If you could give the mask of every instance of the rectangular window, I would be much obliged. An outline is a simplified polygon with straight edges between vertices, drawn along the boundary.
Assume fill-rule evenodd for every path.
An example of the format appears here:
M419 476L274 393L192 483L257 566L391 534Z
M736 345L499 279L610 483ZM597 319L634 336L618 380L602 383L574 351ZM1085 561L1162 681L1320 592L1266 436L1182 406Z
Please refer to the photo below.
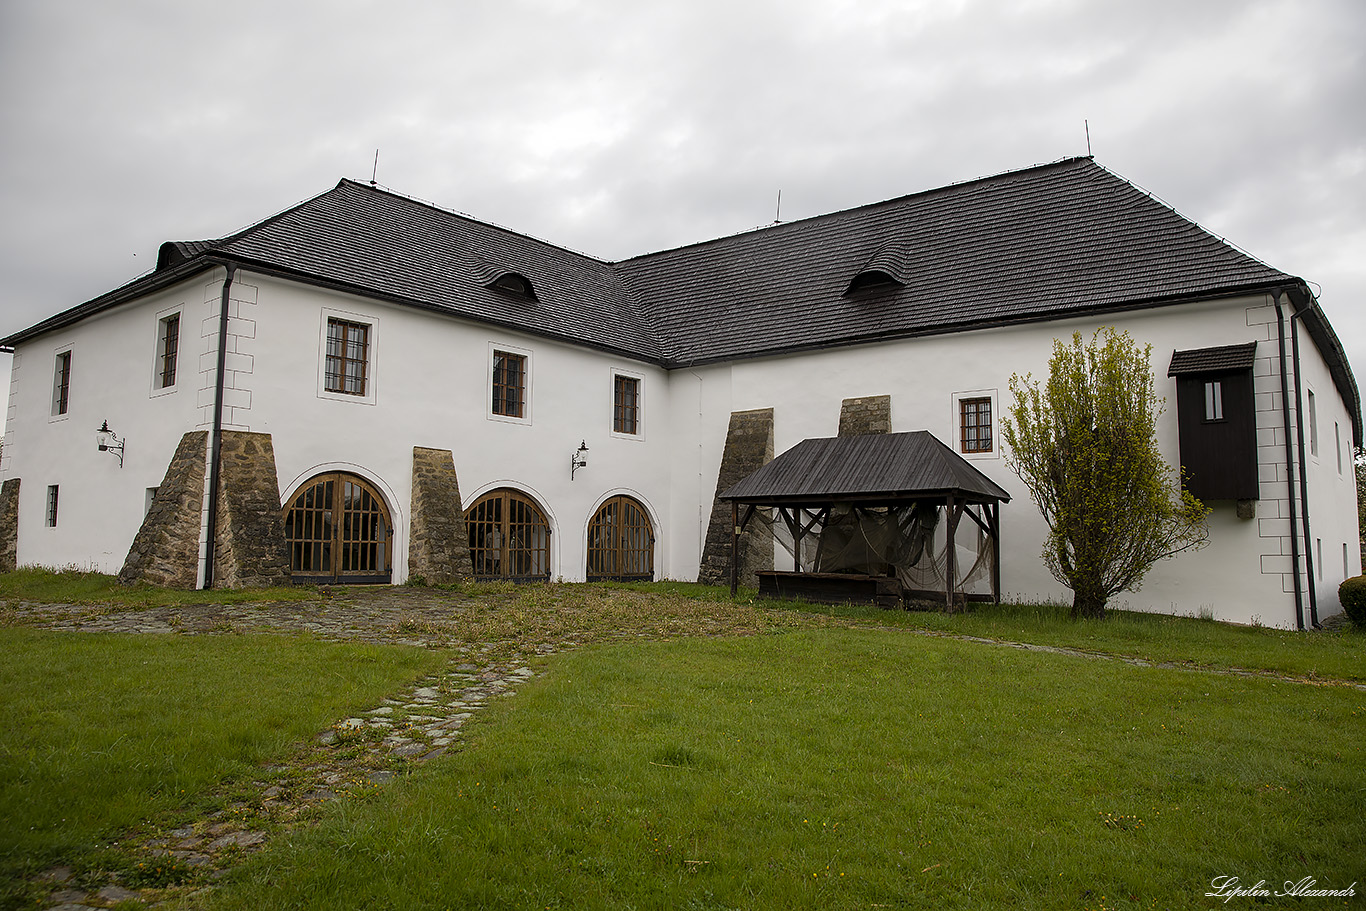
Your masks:
M1211 421L1224 420L1222 385L1220 381L1210 381L1204 383L1205 397L1205 421Z
M47 527L57 527L58 521L58 504L59 490L58 485L49 485L47 489L46 522Z
M1350 574L1349 565L1349 556L1348 543L1343 543L1343 579L1349 578Z
M991 452L993 448L991 402L989 397L967 398L959 400L960 414L960 433L961 451L965 453L980 453Z
M639 424L640 381L638 378L616 375L614 381L613 431L617 433L637 435Z
M158 388L169 388L175 385L176 379L180 318L179 314L173 314L161 320L158 335L158 355L159 361Z
M1317 417L1315 395L1312 391L1308 391L1308 411L1310 443L1310 453L1314 456L1318 455Z
M148 514L154 502L159 487L150 487L146 489L145 497L144 516Z
M1319 581L1322 581L1324 572L1322 550L1322 539L1317 537L1315 550L1317 575Z
M68 411L72 352L68 350L57 354L54 377L54 388L52 410L53 415L65 415Z
M329 317L327 332L327 344L324 387L326 391L361 396L366 396L369 325Z
M1340 477L1343 471L1342 446L1340 424L1334 421L1334 430L1336 453L1337 471Z
M493 361L492 409L494 414L520 418L524 416L526 376L526 356L494 350Z

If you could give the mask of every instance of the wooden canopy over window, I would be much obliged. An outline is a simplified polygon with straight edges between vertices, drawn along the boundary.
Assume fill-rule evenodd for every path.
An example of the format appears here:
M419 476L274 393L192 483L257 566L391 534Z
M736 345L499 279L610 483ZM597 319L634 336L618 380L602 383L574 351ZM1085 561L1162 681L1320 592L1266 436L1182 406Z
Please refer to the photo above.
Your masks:
M945 507L947 520L946 602L951 608L956 597L955 534L964 515L981 528L991 542L993 562L991 576L992 600L1000 602L1000 564L999 504L1010 500L1011 495L927 431L806 439L719 495L732 504L732 594L738 586L736 553L739 534L758 508L774 508L793 537L797 572L801 573L801 542L804 537L823 528L834 507L890 508L923 505Z

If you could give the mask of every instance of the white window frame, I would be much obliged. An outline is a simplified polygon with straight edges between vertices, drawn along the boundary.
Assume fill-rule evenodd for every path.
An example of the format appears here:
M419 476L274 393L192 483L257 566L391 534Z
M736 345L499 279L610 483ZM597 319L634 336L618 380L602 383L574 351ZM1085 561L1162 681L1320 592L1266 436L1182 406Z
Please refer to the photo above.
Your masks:
M321 308L317 354L317 378L316 395L320 399L376 406L379 381L378 359L380 330L378 316L325 307ZM362 395L327 390L326 385L326 367L329 319L367 325L366 393Z
M72 380L74 379L74 354L71 358L72 366L68 376L67 399L67 408L65 412L57 413L59 390L58 360L64 354L71 354L74 349L74 343L69 343L53 350L53 365L54 371L50 398L48 422L53 423L67 420L71 417L73 400Z
M185 309L182 303L157 312L154 322L153 355L149 397L153 398L175 393L179 387L186 366L184 341L185 337ZM179 317L176 372L176 381L167 387L160 386L164 352L162 346L163 329L165 322L173 316Z
M607 403L608 403L608 427L612 438L633 441L644 441L646 436L646 379L644 374L633 370L616 367L612 367L609 372ZM618 432L615 428L615 390L617 376L636 380L638 384L637 389L637 428L635 433Z
M1307 392L1307 402L1309 441L1310 456L1317 462L1319 454L1317 409L1316 396L1311 387Z
M496 422L529 426L533 423L534 359L532 351L523 347L490 340L487 346L487 360L485 374L484 408L487 420ZM496 352L501 352L524 357L525 368L522 416L515 416L495 413L493 409L493 382Z
M1002 442L1000 431L999 391L996 387L987 389L967 390L953 393L951 397L950 425L952 429L952 441L951 448L964 459L969 461L988 460L997 460L1001 458ZM985 452L962 452L962 416L961 401L969 399L981 399L990 398L992 418L991 422L992 442L992 450Z

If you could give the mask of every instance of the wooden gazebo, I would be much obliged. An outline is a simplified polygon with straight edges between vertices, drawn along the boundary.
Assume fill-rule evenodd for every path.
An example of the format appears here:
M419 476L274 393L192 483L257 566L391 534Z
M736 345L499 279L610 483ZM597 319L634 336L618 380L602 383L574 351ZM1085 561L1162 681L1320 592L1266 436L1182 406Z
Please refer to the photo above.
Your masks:
M918 505L941 507L945 510L947 541L944 599L951 610L957 593L954 538L964 515L979 526L989 540L992 551L991 598L1000 603L1000 503L1011 500L1008 493L928 431L806 439L719 495L732 504L731 592L734 596L738 583L738 536L759 508L774 508L793 538L796 575L802 573L802 540L824 528L832 509L843 506L892 509Z

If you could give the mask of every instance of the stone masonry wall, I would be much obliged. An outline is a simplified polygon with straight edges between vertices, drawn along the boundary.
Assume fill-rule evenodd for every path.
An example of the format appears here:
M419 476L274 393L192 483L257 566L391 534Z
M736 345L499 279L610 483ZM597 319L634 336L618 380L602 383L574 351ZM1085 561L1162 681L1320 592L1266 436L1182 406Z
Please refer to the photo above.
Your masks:
M886 395L846 398L842 401L838 435L842 437L847 436L870 434L885 434L891 431L891 395Z
M4 481L0 488L0 572L13 572L17 567L17 536L18 502L20 486L20 479L12 478Z
M449 584L474 575L465 520L462 508L457 475L451 451L414 447L408 569L410 578L421 577L431 584Z
M698 581L712 585L729 584L731 552L731 504L719 499L720 494L774 458L774 410L770 408L731 413L712 512L705 540ZM756 571L771 569L774 564L774 544L771 528L771 517L757 511L739 540L739 581L744 585L757 586Z
M183 436L129 551L118 577L124 583L142 582L174 588L194 589L197 585L202 505L204 493L207 431L194 431Z
M217 523L214 559L214 587L235 588L291 584L291 576L272 440L269 434L240 431L223 431Z

